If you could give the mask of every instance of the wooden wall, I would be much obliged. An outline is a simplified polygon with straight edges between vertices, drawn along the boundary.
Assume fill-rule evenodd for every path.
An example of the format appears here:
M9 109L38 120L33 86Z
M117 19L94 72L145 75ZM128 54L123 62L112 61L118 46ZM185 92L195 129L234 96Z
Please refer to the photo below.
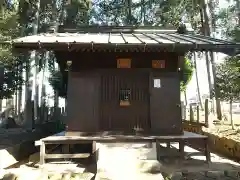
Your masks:
M112 68L116 68L117 66L117 58L131 58L132 60L132 68L152 68L152 60L165 60L166 62L166 68L162 69L158 69L158 71L163 72L176 72L178 65L178 54L176 53L165 53L167 52L159 53L152 53L148 52L144 53L112 53L108 52L102 53L86 53L70 52L58 51L60 52L55 52L57 58L60 63L60 66L64 66L65 63L66 65L66 61L71 61L73 62L72 67L72 71L76 72L81 70L84 69L97 69Z
M107 123L102 120L103 112L101 101L101 93L102 89L101 85L103 74L111 74L110 71L120 72L122 70L117 68L117 58L132 58L132 68L126 71L139 73L139 81L144 81L140 87L146 87L146 83L148 88L142 92L146 94L142 96L149 98L138 99L139 103L134 105L139 108L132 108L131 113L124 110L118 110L114 106L115 102L109 103L109 110L105 111L105 118L107 111L116 113L119 113L119 118L123 114L129 114L129 116L125 116L120 120L128 122L126 123L119 123L119 127L123 128L124 127L131 129L133 124L137 121L145 128L149 127L151 131L158 135L175 134L182 134L181 108L177 106L180 105L180 88L179 73L177 72L178 64L178 55L174 53L144 53L132 54L100 53L70 53L58 52L57 56L61 61L72 60L72 64L68 86L68 105L67 109L68 119L68 131L94 132L101 130L115 130L118 125L116 121L108 121ZM152 69L152 60L166 60L166 68L162 69ZM162 88L156 90L153 86L153 81L155 77L161 79ZM143 71L149 78L142 78L140 74L143 76ZM106 124L109 122L114 122L115 126ZM146 104L141 106L140 100ZM112 117L117 117L115 113L115 116L107 117L109 120ZM114 74L110 79L114 79ZM132 86L136 87L137 83ZM132 120L128 119L132 116ZM129 74L131 77L134 75ZM139 112L137 118L137 112Z

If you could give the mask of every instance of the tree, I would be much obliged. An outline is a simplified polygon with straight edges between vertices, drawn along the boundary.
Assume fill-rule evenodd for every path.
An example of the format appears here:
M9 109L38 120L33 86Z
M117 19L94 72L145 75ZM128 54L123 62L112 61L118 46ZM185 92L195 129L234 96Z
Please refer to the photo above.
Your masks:
M185 102L187 106L187 96L186 92L188 83L191 81L193 73L194 67L190 60L186 57L184 59L184 65L182 71L182 75L180 85L180 91L184 93L185 98Z
M217 66L216 83L220 93L220 98L221 100L230 102L230 106L231 124L233 129L234 129L234 125L232 117L232 111L231 113L232 105L233 101L238 100L239 100L240 94L240 86L239 81L240 77L240 73L238 69L238 68L231 66L226 62L224 62L224 63Z
M186 57L184 59L184 66L182 72L183 70L183 74L181 80L181 85L180 89L182 92L186 91L187 86L190 81L191 81L193 73L194 67L194 66L190 60Z
M198 75L197 62L197 57L196 53L194 53L193 57L195 72L196 80L197 88L198 98L201 110L203 110L203 106L202 101L200 90L199 83Z
M0 99L9 98L11 98L15 91L19 89L22 85L23 81L21 77L18 73L18 68L21 62L20 60L20 56L16 56L12 51L10 46L6 45L1 45L0 48L0 64L4 66L4 82L0 90ZM10 40L19 36L20 28L18 22L18 15L16 9L11 9L7 8L7 6L2 6L1 10L0 11L0 40L3 41Z

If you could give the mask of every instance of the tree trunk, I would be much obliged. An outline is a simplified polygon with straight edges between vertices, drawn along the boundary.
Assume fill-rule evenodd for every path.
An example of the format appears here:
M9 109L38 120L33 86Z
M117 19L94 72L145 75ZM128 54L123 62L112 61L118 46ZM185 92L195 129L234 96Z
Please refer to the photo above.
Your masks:
M20 85L18 93L18 99L17 97L18 105L17 111L18 117L19 121L20 120L20 116L19 118L21 112L22 102L22 85ZM23 77L22 68L23 68L21 64L19 67L19 77L20 79L22 75Z
M0 114L2 111L2 99L0 99Z
M126 0L127 4L127 9L126 7L127 13L126 11L127 17L127 21L126 19L127 25L131 25L132 21L132 10L131 12L132 4L132 0Z
M238 24L240 27L240 0L235 0L236 2L236 6L237 8L236 7L238 14Z
M18 118L19 122L22 120L21 117L22 119L21 114L20 116L23 107L21 106L25 103L22 103L23 101L22 97L23 93L22 95L23 91L22 92L23 88L23 85L20 85L19 89L18 102L18 110L17 115L18 113ZM23 64L20 64L19 67L19 80L21 77L22 79L24 75L23 72ZM21 36L22 38L25 34L25 30L26 28L25 24L23 24L21 30ZM26 56L22 56L20 57L22 61L23 61Z
M198 97L200 105L201 110L203 110L203 106L202 101L200 90L198 78L197 62L197 60L196 53L194 53L194 61L195 71L196 79L197 87Z
M38 58L35 56L37 55L36 51L32 51L31 53L30 60L30 66L32 70L33 77L32 90L32 97L34 105L33 111L34 115L34 121L37 121L38 117L38 98L37 94L38 90L38 84L37 80L38 68L39 63L38 62ZM35 6L36 10L34 16L33 26L33 30L32 34L35 35L38 33L39 14L40 8L40 0L37 0Z
M51 19L52 24L54 24L55 26L53 27L57 28L55 30L56 33L58 29L57 29L58 27L56 25L56 21L57 23L59 19L58 20L57 13L56 2L54 2L52 8L55 13L53 13L53 15ZM58 91L54 90L54 115L56 118L57 109L59 106L59 95ZM54 65L55 69L56 70L58 71L59 69L58 64L55 63Z
M189 105L188 104L187 98L186 89L184 92L185 102L185 106Z
M14 102L15 100L14 105L14 116L17 117L18 113L17 115L18 111L18 95L19 95L17 90L15 91L15 95Z
M229 105L231 106L229 108L230 112L229 110L230 116L231 126L233 130L235 129L232 115L232 99L231 99Z
M212 98L212 86L211 79L210 68L209 61L209 57L207 52L205 52L206 64L207 71L208 83L209 87L210 99ZM201 31L203 35L207 35L206 34L205 25L206 27L204 20L204 16L203 9L200 9L200 14L202 27Z
M217 118L220 120L222 119L221 106L219 98L219 92L218 88L216 84L216 68L215 63L214 56L213 52L209 52L210 56L211 63L212 65L213 83L215 93L216 103ZM204 17L204 21L201 22L205 22L201 25L203 25L203 31L204 35L209 36L211 35L210 27L209 22L209 17L207 11L207 5L204 0L203 2L202 0L202 9L204 10L200 12L204 14L200 16L203 17ZM208 55L206 55L206 60L208 74L211 78L209 65ZM212 85L209 85L210 89L211 87L210 93L212 93ZM210 98L212 99L212 94L210 94ZM211 82L210 80L209 82Z

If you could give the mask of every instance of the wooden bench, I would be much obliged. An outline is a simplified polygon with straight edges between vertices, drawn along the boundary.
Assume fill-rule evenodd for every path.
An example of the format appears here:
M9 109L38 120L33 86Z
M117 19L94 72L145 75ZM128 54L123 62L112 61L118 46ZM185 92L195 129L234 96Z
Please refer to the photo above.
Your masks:
M45 145L50 144L94 144L93 151L96 151L96 145L95 147L96 142L103 143L120 143L118 142L125 143L156 143L156 150L158 161L162 156L169 157L173 156L170 145L173 142L179 142L179 154L175 155L183 158L187 155L184 152L184 146L191 141L198 141L198 142L202 141L204 146L204 154L206 157L206 161L207 163L211 161L210 156L208 145L208 137L189 132L184 132L184 135L166 136L144 135L126 135L120 133L104 132L89 135L81 136L65 136L64 132L58 134L44 138L36 142L35 145L40 146L40 163L43 164L45 163L45 159L68 158L88 158L93 152L88 153L66 154L46 154L45 149ZM169 150L164 155L160 147L160 143L166 143ZM191 156L189 153L187 156Z
M159 161L161 158L162 157L177 157L188 158L192 156L200 156L204 155L206 157L206 161L207 163L211 162L210 152L208 142L208 137L206 136L193 133L184 131L184 134L180 136L170 136L166 137L162 136L163 137L157 137L156 140L157 157ZM187 153L185 153L184 148L186 145L194 148L195 149L199 150L199 152ZM179 144L178 152L174 151L171 150L171 143L173 143L176 142ZM160 145L162 143L166 143L167 145L167 147L165 149L166 153L162 153L163 149ZM196 147L193 142L198 142L196 143L201 144L200 147Z
M63 132L41 139L40 140L35 142L35 146L40 146L40 164L45 164L45 160L48 159L77 159L88 158L96 151L95 144L93 141L85 140L81 141L77 140L73 137L74 138L66 138L66 136L64 136L64 132ZM92 144L92 152L86 153L66 153L67 151L69 152L69 147L67 148L61 149L61 151L65 151L65 153L56 153L47 154L46 151L46 145L74 145L76 144Z

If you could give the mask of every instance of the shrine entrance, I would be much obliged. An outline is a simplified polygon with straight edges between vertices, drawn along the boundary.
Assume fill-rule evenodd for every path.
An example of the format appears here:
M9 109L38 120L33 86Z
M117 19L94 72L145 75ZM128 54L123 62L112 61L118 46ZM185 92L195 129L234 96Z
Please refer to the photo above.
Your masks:
M133 129L140 129L146 131L150 130L149 95L149 72L136 69L136 70L131 69L127 70L121 69L114 69L116 70L109 71L109 70L102 74L101 78L100 103L100 121L99 125L101 130L121 131L130 132L135 130Z

